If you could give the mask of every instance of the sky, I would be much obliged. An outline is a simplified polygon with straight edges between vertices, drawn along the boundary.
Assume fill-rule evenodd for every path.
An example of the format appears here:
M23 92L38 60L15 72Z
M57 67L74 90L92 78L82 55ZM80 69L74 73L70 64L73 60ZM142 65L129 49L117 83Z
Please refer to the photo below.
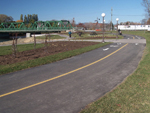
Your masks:
M141 5L142 1L143 0L1 0L0 7L0 14L4 14L10 16L12 16L14 20L15 21L20 19L20 15L23 14L23 16L29 14L38 14L38 16L39 20L43 21L55 19L56 20L72 20L74 17L76 23L95 22L96 18L100 18L99 24L100 23L102 22L102 18L101 14L105 12L105 22L108 23L111 21L111 8L113 9L113 13L112 20L115 25L116 21L116 18L119 18L119 23L122 22L130 21L137 22L141 22L141 20L145 18L145 8Z

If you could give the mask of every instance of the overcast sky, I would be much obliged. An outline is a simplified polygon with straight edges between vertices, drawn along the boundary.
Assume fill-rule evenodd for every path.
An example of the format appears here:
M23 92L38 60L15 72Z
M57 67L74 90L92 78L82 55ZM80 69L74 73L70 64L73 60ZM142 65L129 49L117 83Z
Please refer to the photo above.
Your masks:
M101 14L104 13L106 14L105 19L107 23L111 21L111 8L113 8L113 23L116 23L116 18L119 18L119 22L124 22L128 21L139 22L143 19L145 18L145 12L144 8L141 4L143 0L1 0L0 7L0 14L5 14L14 18L14 21L19 20L21 14L25 15L30 14L38 14L39 20L45 21L54 19L57 20L63 20L61 19L72 20L74 17L76 23L83 22L94 22L98 18L97 17L101 19L100 22L102 22L102 19Z

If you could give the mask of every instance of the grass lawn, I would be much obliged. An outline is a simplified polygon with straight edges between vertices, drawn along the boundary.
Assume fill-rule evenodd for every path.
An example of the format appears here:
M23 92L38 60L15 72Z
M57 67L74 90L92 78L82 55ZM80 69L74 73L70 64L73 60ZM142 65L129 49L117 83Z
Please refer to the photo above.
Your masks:
M83 48L77 49L70 51L59 53L52 55L40 58L39 58L32 60L22 62L13 64L5 65L0 65L0 75L8 73L13 72L20 70L29 68L50 63L60 60L74 56L85 52L93 50L100 47L104 46L108 44L111 44L109 43L101 43L94 45L85 47ZM11 54L11 46L3 46L5 47L0 47L0 55L4 55ZM34 48L34 45L32 44L27 44L25 45L18 45L18 49L19 51L23 51L30 50ZM37 44L36 48L39 48L45 46L42 44Z
M76 39L81 38L94 37L103 37L103 35L104 34L91 35L89 33L85 33L80 36L76 33L74 33L73 32L72 37L76 37ZM115 38L116 40L116 35L107 33L104 35L104 37L115 37L114 40ZM124 37L122 35L118 35L118 38L121 39ZM111 40L113 38L110 38ZM109 38L107 38L108 39L109 39ZM106 39L106 38L105 38L105 39Z
M108 93L104 96L102 97L98 100L88 105L81 113L150 113L150 32L138 31L123 31L123 33L136 35L145 37L147 41L146 48L144 51L144 54L141 61L138 66L138 67L134 73L128 77L127 78L122 84L117 87L112 91Z
M1 46L0 49L0 56L3 55L13 54L12 53L12 46ZM25 44L21 45L17 45L18 51L20 52L34 49L34 44ZM44 47L44 44L36 44L36 48L39 48Z

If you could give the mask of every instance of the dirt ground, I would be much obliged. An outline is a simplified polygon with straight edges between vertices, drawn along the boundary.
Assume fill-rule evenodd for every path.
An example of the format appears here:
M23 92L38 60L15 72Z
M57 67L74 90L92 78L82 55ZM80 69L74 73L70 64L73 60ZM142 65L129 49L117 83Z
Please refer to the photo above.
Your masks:
M50 42L47 44L49 45L38 49L21 52L17 52L17 53L15 58L13 54L0 56L0 64L3 65L11 64L19 62L31 60L46 56L52 55L58 53L72 50L81 48L92 45L98 44L98 42L86 42L82 41L84 42L68 41L63 41L59 42Z

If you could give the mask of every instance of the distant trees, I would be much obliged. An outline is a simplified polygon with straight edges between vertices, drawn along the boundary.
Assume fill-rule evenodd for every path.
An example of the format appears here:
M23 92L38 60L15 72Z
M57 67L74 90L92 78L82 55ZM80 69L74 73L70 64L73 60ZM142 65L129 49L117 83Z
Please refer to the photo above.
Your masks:
M25 14L24 18L24 22L28 22L28 20Z
M23 22L23 20L18 20L15 22Z
M77 27L81 27L85 28L84 24L83 23L79 23L78 25L77 23Z
M134 22L128 21L126 22L121 22L120 25L141 25L141 23Z
M14 19L10 16L8 16L4 14L0 14L0 23L5 22L12 22L13 20Z
M20 20L23 20L23 14L20 15Z
M20 20L22 20L25 22L31 23L35 23L33 22L38 21L38 15L36 14L31 14L33 15L29 14L26 16L25 14L24 19L24 21L23 18L23 14L20 15Z
M89 22L90 23L85 23L84 25L86 29L92 29L93 27L93 23Z

